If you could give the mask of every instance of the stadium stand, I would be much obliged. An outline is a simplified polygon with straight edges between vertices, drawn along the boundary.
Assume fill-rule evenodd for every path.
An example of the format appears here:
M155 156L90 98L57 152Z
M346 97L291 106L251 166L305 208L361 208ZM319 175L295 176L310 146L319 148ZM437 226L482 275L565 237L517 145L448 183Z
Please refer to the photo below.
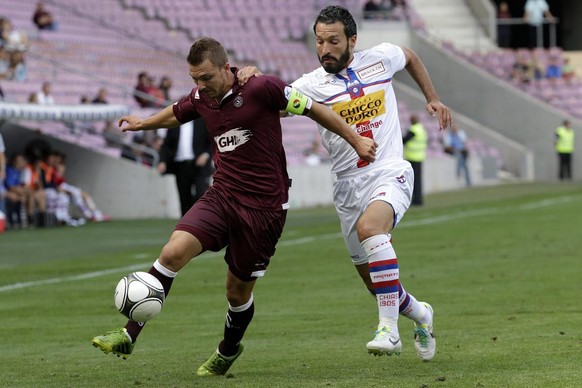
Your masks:
M283 0L215 1L161 0L102 0L97 8L92 0L63 1L53 0L46 3L59 21L58 31L37 31L32 23L31 16L36 0L6 0L5 15L28 32L31 38L27 58L28 73L25 82L7 81L2 83L8 102L25 103L31 93L36 92L43 81L50 80L53 85L53 94L58 104L77 105L82 95L90 95L102 87L107 87L109 103L128 106L137 115L146 116L152 112L140 109L133 97L136 76L142 69L158 77L169 76L173 81L173 94L178 97L188 92L193 84L185 69L175 65L183 60L193 39L202 35L211 35L222 41L229 51L234 65L254 64L263 71L277 74L289 82L318 65L316 57L305 41L310 33L314 17L326 1L312 1L310 7L287 8L285 13L275 11L286 5ZM70 123L44 122L40 124L28 121L29 126L42 128L43 132L60 139L89 147L117 158L122 154L119 147L110 147L103 137L102 126L94 134L71 129ZM301 164L304 159L304 152L311 146L314 136L318 136L314 124L308 119L297 117L283 120L284 139L290 164ZM434 121L425 112L417 112L431 135L429 154L434 157L443 157L440 135ZM406 18L415 29L424 31L425 26L422 19L413 7L407 7ZM403 131L407 128L411 111L403 103L400 107ZM476 140L471 144L476 154L495 154ZM352 9L361 9L359 0L347 0L340 3ZM215 20L225 20L229 22L217 24Z

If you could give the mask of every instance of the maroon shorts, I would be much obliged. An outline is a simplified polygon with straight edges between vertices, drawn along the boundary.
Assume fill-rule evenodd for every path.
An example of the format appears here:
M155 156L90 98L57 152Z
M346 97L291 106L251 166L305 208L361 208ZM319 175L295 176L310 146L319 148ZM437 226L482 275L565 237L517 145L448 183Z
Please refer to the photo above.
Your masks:
M283 210L275 211L254 209L240 205L235 198L223 198L220 192L210 187L203 197L195 203L192 207L180 220L175 229L188 232L195 236L202 244L203 250L218 251L226 247L225 259L231 272L238 278L244 281L250 281L263 276L271 258L274 254L276 245L280 237L285 223L287 211Z

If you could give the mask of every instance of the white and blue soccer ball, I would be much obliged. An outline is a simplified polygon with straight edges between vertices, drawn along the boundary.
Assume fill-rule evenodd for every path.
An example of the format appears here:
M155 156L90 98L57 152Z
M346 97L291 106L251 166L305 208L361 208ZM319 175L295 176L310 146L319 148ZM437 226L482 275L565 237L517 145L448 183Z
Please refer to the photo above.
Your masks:
M163 287L160 281L151 274L144 272L133 272L123 277L119 282L116 287L114 299L117 309L124 315L131 320L138 322L145 322L154 318L161 312L165 299L165 295Z

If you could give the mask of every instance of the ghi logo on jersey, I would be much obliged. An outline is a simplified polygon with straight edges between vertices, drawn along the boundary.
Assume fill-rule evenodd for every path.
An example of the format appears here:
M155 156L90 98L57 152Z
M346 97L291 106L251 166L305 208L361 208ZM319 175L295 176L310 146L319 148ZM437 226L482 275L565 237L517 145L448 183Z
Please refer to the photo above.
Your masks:
M219 152L229 152L234 150L241 145L249 141L250 137L252 136L252 132L249 130L244 130L240 127L228 131L220 135L215 137L214 139L218 147Z
M332 108L337 113L350 125L356 125L365 122L370 121L386 112L385 105L384 92L380 90L349 101L341 102L334 104Z

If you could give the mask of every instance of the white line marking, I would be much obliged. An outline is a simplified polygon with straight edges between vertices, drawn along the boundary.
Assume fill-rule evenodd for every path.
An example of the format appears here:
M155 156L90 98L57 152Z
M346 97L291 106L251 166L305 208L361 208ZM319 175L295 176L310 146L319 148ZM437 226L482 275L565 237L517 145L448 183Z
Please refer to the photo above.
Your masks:
M547 199L520 205L516 207L506 208L499 208L495 207L462 212L446 215L429 217L422 219L407 221L397 227L401 228L439 223L465 218L492 214L514 210L531 210L543 207L571 202L582 197L580 194L575 196L568 196L551 199ZM98 277L119 272L129 272L139 270L144 270L145 263L93 272L65 277L61 277L27 282L16 283L4 286L0 286L0 292L4 292L36 286L61 283L86 279ZM310 236L289 240L284 240L279 242L278 246L290 246L314 242L326 239L333 239L342 237L341 233L332 233L316 236ZM204 254L201 258L207 258L220 255L220 252L209 252ZM139 254L134 257L139 258L143 255Z

